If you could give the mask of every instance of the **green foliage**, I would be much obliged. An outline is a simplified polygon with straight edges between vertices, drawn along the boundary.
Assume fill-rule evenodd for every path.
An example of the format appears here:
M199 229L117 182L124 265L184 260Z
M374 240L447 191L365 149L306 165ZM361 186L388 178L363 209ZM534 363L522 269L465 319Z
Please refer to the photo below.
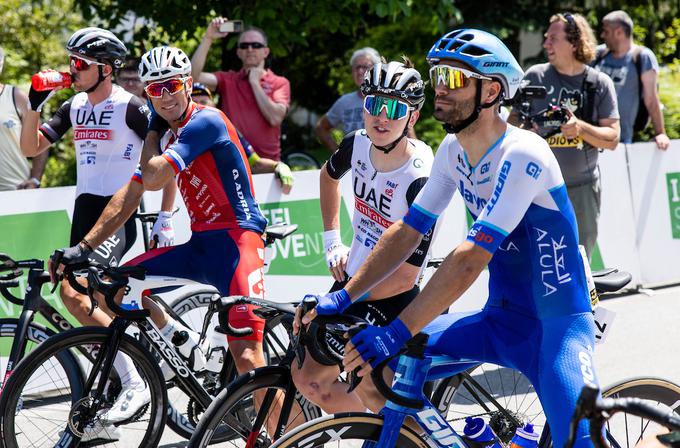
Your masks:
M84 25L81 15L74 10L74 0L52 0L43 2L37 1L28 2L24 0L2 0L2 25L0 29L0 42L5 52L6 56L3 73L1 78L2 82L18 84L28 83L31 75L39 70L47 68L60 69L67 68L68 61L65 54L64 44L72 32Z

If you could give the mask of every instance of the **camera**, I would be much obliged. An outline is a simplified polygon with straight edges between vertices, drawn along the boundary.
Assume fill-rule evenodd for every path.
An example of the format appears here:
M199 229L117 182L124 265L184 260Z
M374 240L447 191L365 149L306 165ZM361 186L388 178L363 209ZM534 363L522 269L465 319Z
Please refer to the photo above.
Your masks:
M219 28L219 32L236 33L241 33L243 30L243 20L230 20L221 24Z
M511 99L502 101L504 106L515 107L520 109L524 107L528 110L530 110L531 103L533 100L546 98L547 92L544 86L529 85L529 81L525 80L522 81L518 90L514 97Z

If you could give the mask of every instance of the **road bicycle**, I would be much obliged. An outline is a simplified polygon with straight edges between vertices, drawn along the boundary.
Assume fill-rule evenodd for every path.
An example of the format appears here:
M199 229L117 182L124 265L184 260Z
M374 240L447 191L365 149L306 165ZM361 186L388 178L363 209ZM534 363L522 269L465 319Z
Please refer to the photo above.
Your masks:
M7 359L5 381L9 377L17 363L28 352L33 351L36 345L57 333L74 329L69 321L41 296L41 287L50 280L42 260L24 260L16 261L0 253L0 273L10 269L10 273L0 278L0 293L13 303L23 308L19 319L0 319L0 337L6 338L2 343L0 355ZM68 401L70 391L79 391L79 386L85 383L86 373L83 369L83 364L92 365L95 359L88 345L83 345L72 351L62 351L55 359L61 374L54 379L49 375L33 378L25 388L40 395L44 389L66 392L51 397L52 401ZM202 411L209 401L200 402L189 393L175 377L166 382L170 398L167 423L177 434L189 439ZM214 288L201 285L186 292L173 294L177 297L168 305L157 295L150 296L172 316L190 328L201 328L210 300L217 292ZM237 374L231 355L227 352L220 375L205 371L198 374L210 395L214 395ZM265 354L274 363L284 351L288 341L280 340L275 332L265 331ZM171 279L164 277L150 277L136 289L173 285L178 286L194 284L186 279ZM274 240L284 238L291 234L298 226L281 224L267 228L265 242L270 245ZM107 405L111 404L120 390L120 382L114 369L110 376L110 385L107 389ZM21 299L10 292L9 288L18 286L18 280L24 270L28 271L25 297ZM204 336L210 337L218 319L214 318ZM42 316L52 328L33 321L37 315ZM139 338L139 331L133 331L132 336ZM160 361L160 355L156 354L156 359ZM53 383L50 388L46 381ZM75 276L70 276L75 284Z
M462 430L466 416L485 416L495 432L503 442L509 442L517 428L531 422L541 430L545 428L545 418L536 393L526 377L517 371L487 364L460 360L449 378L442 379L430 384L427 393L436 408L458 432ZM291 378L290 367L296 356L300 359L306 345L315 344L315 349L333 362L332 353L324 350L325 345L315 342L326 338L315 334L303 334L297 339L293 338L294 344L280 365L259 369L237 379L218 395L213 403L206 411L189 443L191 448L204 447L215 443L213 431L225 424L225 416L239 413L239 409L248 408L247 404L252 402L252 395L255 391L280 392L285 393L285 400L291 402L297 392ZM273 428L263 425L271 420L266 407L259 407L257 413L251 414L249 420L242 414L239 422L242 431L250 432L251 447L266 447L291 427L309 419L308 415L297 409L290 415L282 415ZM600 293L617 291L630 281L630 275L613 270L608 270L595 274L597 288ZM294 312L294 308L274 308L265 304L255 312L266 318ZM325 327L342 335L347 329L347 325L340 325L332 320L322 320ZM436 267L442 262L439 258L431 261L427 265ZM549 431L544 429L544 441L549 439ZM221 446L236 446L224 442ZM243 298L244 303L250 303L248 298Z
M570 425L569 436L564 448L572 448L575 442L576 429L580 421L585 418L589 421L589 431L590 437L595 447L600 448L627 446L634 446L641 441L643 437L655 437L661 444L676 448L680 447L680 416L678 412L678 403L669 401L672 397L666 396L656 402L632 396L621 397L618 393L615 397L601 398L599 388L592 386L584 386L579 397ZM614 432L625 434L619 429L620 421L626 421L630 419L638 419L640 424L632 426L646 430L641 432L627 433L626 444L622 445L618 438L613 437Z
M326 416L304 424L285 435L271 446L271 448L357 446L366 448L379 447L419 448L446 447L478 447L461 436L442 416L423 393L422 388L427 378L427 373L431 366L450 366L454 368L462 361L446 356L430 356L424 354L428 336L422 332L408 342L403 355L399 358L394 383L391 389L383 380L382 372L389 360L380 364L371 374L377 388L389 400L379 414L359 413L345 413ZM649 378L638 378L608 389L602 395L609 396L634 396L651 401L668 403L675 412L680 402L680 386L661 380ZM636 424L624 421L622 427L607 429L606 436L613 446L634 446L629 443L630 429L636 429ZM552 443L547 425L542 431L539 446L549 447ZM421 429L421 434L402 424L407 416L412 418ZM509 442L501 439L503 446ZM646 426L639 429L644 433ZM348 445L352 440L356 444Z
M462 422L460 418L452 418L449 411L442 411L440 404L429 400L423 389L430 366L449 367L454 374L471 361L444 356L425 356L424 350L428 335L422 334L407 343L406 354L399 359L392 391L384 382L381 373L387 361L371 374L378 390L389 400L380 414L348 413L328 416L303 424L276 441L271 447L358 446L345 444L351 441L359 442L365 447L425 447L470 446L459 435ZM680 387L670 382L653 378L636 378L605 389L604 396L636 396L652 401L666 403L674 408L680 405ZM492 407L501 405L496 401L493 406L481 405L484 412L467 414L488 417L490 425L504 446L508 443L515 429L527 423L534 423L539 414L518 413L514 411L515 404L510 399L510 405L503 410ZM630 275L621 275L609 270L610 277L594 277L598 291L612 292L621 288L630 281ZM539 445L546 448L552 444L550 428L544 423L536 428L540 433ZM611 430L610 437L614 440L625 440L632 431L624 421L622 434ZM407 415L417 421L424 433L420 434L402 424ZM479 399L478 390L493 397L495 390L476 389L470 393L472 400ZM463 384L453 391L468 390L468 385ZM499 416L502 423L498 431ZM456 410L455 402L450 411ZM541 418L546 422L541 410Z

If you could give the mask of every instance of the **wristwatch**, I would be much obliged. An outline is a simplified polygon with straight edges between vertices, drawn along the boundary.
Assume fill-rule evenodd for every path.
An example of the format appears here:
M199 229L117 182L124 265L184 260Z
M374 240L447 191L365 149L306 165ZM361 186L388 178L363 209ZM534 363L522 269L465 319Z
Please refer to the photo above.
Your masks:
M37 187L39 187L41 186L41 182L37 178L33 177L29 179L27 179L31 182Z

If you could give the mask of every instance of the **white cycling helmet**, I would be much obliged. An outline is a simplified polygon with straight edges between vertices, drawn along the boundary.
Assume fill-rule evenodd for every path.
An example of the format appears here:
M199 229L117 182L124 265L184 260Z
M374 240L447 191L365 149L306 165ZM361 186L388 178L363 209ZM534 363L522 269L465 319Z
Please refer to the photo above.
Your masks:
M167 46L156 47L145 53L142 57L139 66L139 73L140 79L144 82L151 82L173 77L178 75L187 76L191 75L191 62L187 55L179 48Z

